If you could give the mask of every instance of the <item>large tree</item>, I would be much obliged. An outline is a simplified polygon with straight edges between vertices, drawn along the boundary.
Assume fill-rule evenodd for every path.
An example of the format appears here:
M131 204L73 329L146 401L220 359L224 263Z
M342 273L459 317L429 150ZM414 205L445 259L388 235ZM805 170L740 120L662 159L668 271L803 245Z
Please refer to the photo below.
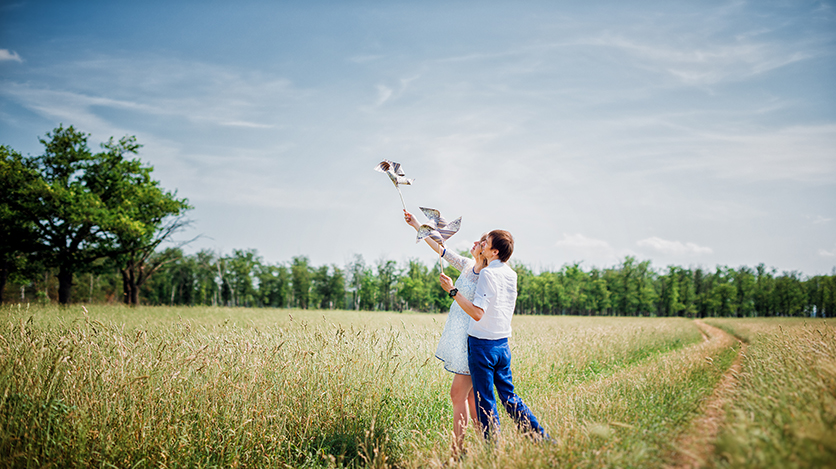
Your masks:
M176 192L164 191L158 182L150 178L153 167L142 164L141 159L129 157L137 154L141 146L132 135L116 141L112 138L101 146L105 150L95 156L94 162L86 171L84 177L88 188L99 196L105 207L118 219L126 222L112 225L110 234L115 241L116 249L112 255L121 271L123 283L123 299L126 304L138 305L140 287L162 266L177 259L177 256L156 254L157 248L189 223L181 215L191 208L185 199L177 199ZM179 252L175 250L167 250L163 253Z
M93 162L93 155L87 145L87 135L77 131L71 126L67 128L60 126L39 141L46 147L43 155L29 159L28 163L39 173L30 190L15 202L25 220L32 223L39 246L34 255L48 267L58 268L59 290L59 303L69 304L74 273L87 269L94 261L107 255L113 247L111 239L106 235L106 229L112 222L99 197L88 189L82 178L85 171Z
M130 160L123 157L129 153L135 153L139 147L132 136L114 142L112 138L103 147L104 151L93 155L87 144L88 135L69 127L60 126L40 140L46 149L41 156L20 159L30 171L31 180L7 202L9 212L14 212L31 231L25 238L38 244L30 252L30 257L46 266L58 269L59 289L59 303L70 303L74 275L91 269L97 259L109 257L124 261L130 253L155 245L159 238L162 221L189 208L185 200L179 200L172 194L161 190L150 177L151 168L142 165L138 159Z

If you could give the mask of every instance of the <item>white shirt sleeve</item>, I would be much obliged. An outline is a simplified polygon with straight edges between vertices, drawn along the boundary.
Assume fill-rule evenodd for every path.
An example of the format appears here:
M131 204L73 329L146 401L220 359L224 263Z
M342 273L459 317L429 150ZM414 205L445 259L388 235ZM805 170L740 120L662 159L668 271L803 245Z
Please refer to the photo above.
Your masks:
M480 273L480 275L475 294L474 299L472 303L484 311L487 310L491 302L496 296L496 281L493 277L493 272L489 269L483 269Z

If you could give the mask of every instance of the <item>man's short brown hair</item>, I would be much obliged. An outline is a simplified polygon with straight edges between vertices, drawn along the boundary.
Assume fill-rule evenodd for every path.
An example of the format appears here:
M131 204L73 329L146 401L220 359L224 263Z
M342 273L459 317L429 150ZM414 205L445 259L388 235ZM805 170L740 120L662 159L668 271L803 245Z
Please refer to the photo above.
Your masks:
M493 230L487 235L491 241L491 248L497 250L499 259L504 263L510 259L514 249L514 240L510 232L503 230Z

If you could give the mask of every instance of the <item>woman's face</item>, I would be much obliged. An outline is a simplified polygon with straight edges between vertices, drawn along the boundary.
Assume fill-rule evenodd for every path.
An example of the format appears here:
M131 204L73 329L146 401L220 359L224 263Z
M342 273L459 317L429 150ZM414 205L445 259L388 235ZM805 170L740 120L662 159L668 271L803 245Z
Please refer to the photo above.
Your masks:
M470 252L474 259L480 259L482 256L482 251L485 241L486 243L487 236L483 234L480 239L474 242Z

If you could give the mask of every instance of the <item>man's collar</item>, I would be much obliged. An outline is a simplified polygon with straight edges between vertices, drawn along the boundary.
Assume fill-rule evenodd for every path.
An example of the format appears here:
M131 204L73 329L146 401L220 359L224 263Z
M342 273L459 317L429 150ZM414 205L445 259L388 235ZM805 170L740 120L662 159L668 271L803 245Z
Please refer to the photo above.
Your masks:
M498 266L503 264L503 262L499 259L495 259L489 263L489 266Z

